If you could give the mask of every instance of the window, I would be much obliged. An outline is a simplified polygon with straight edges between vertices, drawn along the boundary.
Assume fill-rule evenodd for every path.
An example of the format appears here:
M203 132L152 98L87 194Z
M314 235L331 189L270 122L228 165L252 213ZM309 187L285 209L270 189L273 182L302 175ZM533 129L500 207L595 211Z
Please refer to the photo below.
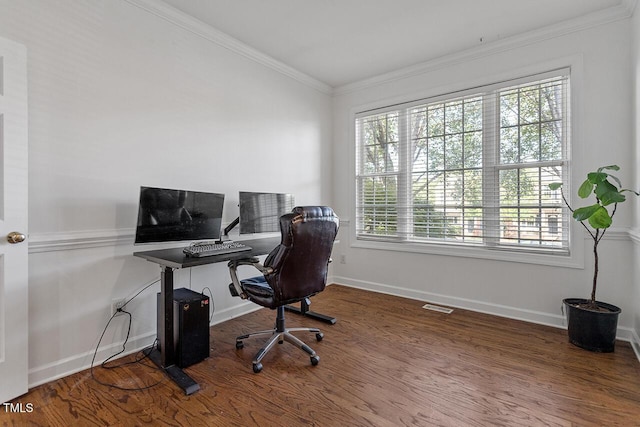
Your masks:
M559 181L567 184L569 123L569 70L563 70L449 95L356 114L356 237L360 239L432 244L449 244L498 249L523 250L568 255L569 243L568 216L559 192L549 190L548 183Z

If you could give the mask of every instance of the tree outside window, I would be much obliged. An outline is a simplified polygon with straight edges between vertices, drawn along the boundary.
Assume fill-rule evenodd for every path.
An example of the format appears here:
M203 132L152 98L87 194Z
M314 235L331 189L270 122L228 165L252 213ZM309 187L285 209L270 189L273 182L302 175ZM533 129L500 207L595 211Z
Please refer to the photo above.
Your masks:
M356 208L357 238L434 243L438 242L490 247L504 247L552 250L561 253L568 253L568 229L565 212L559 194L547 190L548 182L563 181L567 175L568 107L568 73L562 73L550 78L533 79L516 85L496 85L461 96L439 99L434 102L415 102L377 113L359 115L356 119L357 152L356 177L357 193Z

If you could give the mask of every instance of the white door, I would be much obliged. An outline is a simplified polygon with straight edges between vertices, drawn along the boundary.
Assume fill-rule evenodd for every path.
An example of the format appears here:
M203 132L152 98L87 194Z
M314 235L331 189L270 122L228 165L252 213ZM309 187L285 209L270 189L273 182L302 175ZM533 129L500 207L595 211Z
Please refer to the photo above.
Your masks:
M26 241L22 241L27 235L27 166L27 90L26 47L0 37L0 404L28 392L28 246ZM13 243L9 243L9 236L13 236Z

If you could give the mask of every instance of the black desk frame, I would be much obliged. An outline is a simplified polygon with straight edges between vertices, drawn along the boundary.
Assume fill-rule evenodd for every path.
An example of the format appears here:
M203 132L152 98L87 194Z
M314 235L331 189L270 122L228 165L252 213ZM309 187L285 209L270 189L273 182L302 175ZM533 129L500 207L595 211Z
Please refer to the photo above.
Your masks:
M151 352L149 356L152 361L166 372L169 377L188 395L192 394L200 389L199 384L186 374L181 368L176 365L176 357L174 343L173 297L174 281L173 270L183 268L189 268L201 265L205 265L267 254L280 243L280 236L276 237L241 241L246 245L252 247L251 251L197 258L185 256L182 251L183 247L139 252L134 252L133 255L158 264L161 269L161 297L162 303L159 308L158 313L159 324L164 326L158 330L159 347ZM300 310L293 307L286 307L289 310L333 324L335 323L335 318L308 311L308 304L303 300Z

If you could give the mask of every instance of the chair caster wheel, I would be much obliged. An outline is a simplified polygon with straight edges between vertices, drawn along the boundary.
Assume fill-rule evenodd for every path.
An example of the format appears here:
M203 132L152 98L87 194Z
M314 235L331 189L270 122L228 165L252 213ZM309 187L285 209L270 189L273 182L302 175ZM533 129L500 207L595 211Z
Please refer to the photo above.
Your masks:
M318 365L320 359L318 355L310 357L311 364L314 366Z
M236 349L241 349L245 346L244 345L242 341L236 341L236 345L235 343Z
M324 337L323 333L319 332L317 334L316 332L316 337L317 341L322 341L323 337Z
M256 373L260 373L262 371L263 365L260 363L254 363L253 366L253 372Z

